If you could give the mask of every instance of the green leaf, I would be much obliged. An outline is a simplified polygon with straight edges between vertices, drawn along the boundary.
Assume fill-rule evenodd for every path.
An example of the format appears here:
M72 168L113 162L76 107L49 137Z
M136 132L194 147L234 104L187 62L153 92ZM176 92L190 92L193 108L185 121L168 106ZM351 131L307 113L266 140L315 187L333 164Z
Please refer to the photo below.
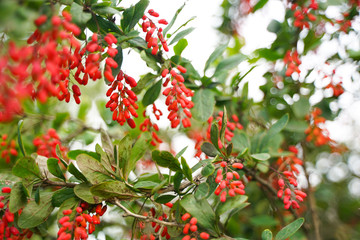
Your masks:
M188 165L185 159L186 158L181 157L181 163L183 170L183 172L186 178L191 182L193 181L192 175L192 171Z
M220 131L220 139L224 146L225 138L225 130L227 127L227 120L228 120L226 107L224 105L224 109L222 119L222 125Z
M215 60L223 54L226 49L228 45L228 43L221 45L216 48L211 54L207 60L205 65L204 72L206 71Z
M159 182L149 181L139 181L135 183L133 187L135 188L139 188L140 190L140 188L147 189L152 189L159 184Z
M25 155L26 157L26 152L23 145L21 134L21 130L23 126L23 120L20 120L18 123L17 134L19 147L24 157Z
M181 182L183 178L183 174L180 172L176 172L174 176L174 188L175 192L179 192L179 187L180 189Z
M211 90L207 89L201 89L197 91L196 91L192 99L194 106L191 111L194 118L195 119L201 122L203 122L207 121L212 114L214 109L215 103L215 98L214 94Z
M147 90L142 100L142 103L144 107L149 106L147 105L153 104L158 97L161 91L162 83L162 81L160 80L157 82Z
M159 76L151 73L147 73L147 74L140 78L141 79L137 82L137 86L132 89L132 90L135 94L139 94L142 90L143 89L145 88L155 80L155 79Z
M92 157L86 154L81 154L76 157L76 159L77 165L84 175L91 183L96 184L100 183L107 180L111 179L104 167L103 167L99 161Z
M267 0L259 0L252 9L252 13L254 13L258 10L265 6L265 4L269 1Z
M131 139L130 135L125 135L127 136L123 137L119 143L114 143L116 144L118 149L117 152L118 156L117 157L116 173L119 174L121 169L124 178L124 174L126 171L125 167L130 156L133 142L132 137Z
M72 150L68 152L67 156L71 159L76 160L76 157L81 154L85 154L90 156L98 160L100 160L100 155L98 153L85 150L80 150L81 149L77 150Z
M244 195L235 195L237 196L227 198L226 201L227 202L221 203L219 204L216 209L216 214L220 215L224 214L224 213L235 209L239 210L249 205L249 203L246 203L248 197Z
M93 32L99 32L104 35L105 35L110 32L116 33L122 35L123 35L122 31L120 30L116 24L111 21L107 20L107 19L94 14L86 26Z
M202 183L197 186L199 187L197 187L194 195L197 200L201 200L206 198L206 196L208 196L210 189L209 184L205 182Z
M30 181L36 178L42 178L39 167L35 161L32 157L22 157L17 161L13 167L12 172L15 176L28 180L30 180Z
M68 119L70 118L70 114L67 112L58 112L57 114L56 112L55 118L52 124L52 127L55 129L59 129L62 124ZM82 103L80 106L82 106L83 104L85 105L82 101Z
M115 79L116 77L119 73L120 72L123 60L123 52L121 46L117 46L118 53L116 54L114 58L113 58L118 65L118 67L116 68L111 68L112 70L112 75L113 75Z
M232 140L232 142L235 150L242 151L246 148L250 148L250 142L248 137L244 132L240 132L242 133L237 134L236 133Z
M15 213L20 209L24 207L27 203L27 197L26 190L21 182L17 182L12 186L10 196L9 204L9 208L10 212Z
M151 68L155 71L157 72L160 71L160 67L159 67L157 58L148 51L143 50L140 54L141 59L145 61L146 65Z
M126 180L131 170L132 171L133 170L135 166L137 161L140 160L145 153L148 149L149 145L148 141L150 138L150 134L148 133L142 133L140 137L135 143L131 151L128 161L127 160L124 166L123 171L123 173Z
M136 24L137 24L144 14L144 12L147 7L149 3L149 0L141 0L134 6L132 6L126 9L123 13L123 17L121 21L121 27L125 33L128 32L133 29Z
M202 176L206 177L212 175L214 173L215 169L214 165L212 163L208 163L208 164L204 166L204 167L201 171Z
M262 233L261 238L262 236L262 240L272 240L272 233L269 229L265 229Z
M300 218L296 220L289 224L283 228L276 234L275 239L276 240L284 240L288 238L294 234L303 224L304 222L304 218Z
M155 199L155 202L162 204L168 203L169 202L175 198L177 196L175 195L162 195L160 196Z
M175 158L177 159L183 155L183 154L186 150L188 146L185 147L180 151L176 154Z
M208 142L204 142L201 146L201 150L207 155L211 157L215 157L218 153L219 154L218 150L216 149L214 145Z
M270 154L266 153L259 153L255 154L251 154L250 156L255 159L261 161L265 161L269 159L271 157Z
M277 220L272 217L268 215L257 215L250 218L250 223L255 226L257 227L272 226L277 226L279 224Z
M224 72L228 71L236 67L243 61L246 59L246 56L242 54L238 54L231 56L221 61L217 66L215 70L214 76L218 76Z
M73 163L70 163L68 166L67 170L78 179L82 181L87 182L87 178L79 171Z
M55 158L49 158L47 161L47 166L50 173L59 178L65 181L66 180L64 175L62 171L59 166L59 160Z
M179 161L169 152L165 151L161 151L155 150L152 153L152 158L159 166L168 168L173 171L177 172L178 171L182 171Z
M54 192L54 193L52 197L52 205L55 207L60 207L63 202L70 198L76 197L75 196L74 189L72 188L64 188Z
M121 13L119 11L112 7L108 6L102 6L98 4L99 5L92 5L91 7L92 11L93 11L101 15L111 14L112 15Z
M83 6L80 5L74 2L73 2L71 6L71 8L70 13L72 17L72 21L78 26L82 27L86 25L86 23L90 20L92 16L90 12L84 12L84 10Z
M212 143L215 147L217 149L220 151L219 144L218 146L219 135L219 131L217 123L213 123L210 130L210 138Z
M260 147L260 151L265 150L265 148L274 135L278 133L283 129L284 129L288 122L289 118L289 114L285 114L276 122L272 125L266 134L261 142Z
M51 213L53 211L54 207L51 202L52 198L52 194L42 194L40 200L39 204L38 204L34 201L32 201L26 205L18 219L18 226L21 228L25 229L29 228L33 228L37 226L46 221L46 220Z
M40 188L39 186L36 190L34 196L35 194L34 199L37 204L41 203L40 202Z
M205 199L201 200L197 200L194 196L195 195L186 195L180 202L180 204L185 210L187 212L197 219L199 224L211 234L214 235L218 235L218 230L216 227L216 218L215 213L210 205Z
M276 20L272 20L269 24L267 28L268 31L273 33L277 33L279 32L281 28L281 24L280 22Z
M164 179L163 181L158 184L152 189L151 194L155 194L156 193L165 186L167 185L168 181L168 179Z
M177 42L182 39L193 31L196 28L191 27L191 28L186 29L176 34L174 38L170 41L169 45L171 45Z
M59 144L57 144L56 147L56 154L57 156L60 160L63 165L63 166L67 168L68 166L67 162L65 162L65 160L63 158L62 152L61 152Z
M184 38L180 40L179 40L177 44L173 47L174 51L175 54L179 56L180 56L183 51L188 45L188 41Z
M74 192L77 197L89 203L90 204L96 204L100 203L105 199L98 196L94 196L90 191L90 188L92 185L88 183L83 183L76 185L74 188Z
M304 119L307 113L309 112L310 108L310 104L309 99L305 97L302 97L298 100L300 101L294 102L293 106L292 104L292 109L293 111L295 116L299 119Z
M125 183L118 181L107 181L109 182L104 182L93 186L89 189L93 195L101 197L107 199L114 197L115 197L122 200L130 199L139 197L125 185Z
M167 33L174 24L176 20L178 15L182 10L184 8L185 4L183 4L175 13L173 17L169 23L168 24L163 31L163 35L166 36Z

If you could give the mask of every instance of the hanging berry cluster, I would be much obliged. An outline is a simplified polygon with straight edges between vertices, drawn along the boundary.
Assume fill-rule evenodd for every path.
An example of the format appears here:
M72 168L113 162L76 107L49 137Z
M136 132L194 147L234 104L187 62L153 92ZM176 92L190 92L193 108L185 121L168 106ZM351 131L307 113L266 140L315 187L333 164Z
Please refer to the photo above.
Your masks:
M329 133L325 127L324 129L324 124L326 120L325 118L320 116L323 112L318 108L314 108L312 112L310 114L306 116L306 120L308 120L310 124L309 125L307 129L305 130L305 134L307 134L306 141L310 142L310 141L314 140L316 146L326 145L327 144L335 142L329 137Z
M164 50L167 52L169 51L166 40L164 38L162 31L163 31L161 27L157 27L154 20L151 18L155 18L159 17L159 14L152 9L151 8L148 12L148 14L152 17L149 17L145 15L142 17L143 22L142 25L143 32L146 32L146 35L145 40L148 44L148 48L152 49L151 54L156 55L159 49L158 40L161 44ZM161 19L157 21L158 24L167 25L168 23L165 19Z
M151 132L152 137L152 141L150 143L154 146L158 145L157 144L157 143L161 143L163 142L159 137L157 133L159 130L159 128L157 124L156 123L152 123L150 117L146 115L146 110L144 110L143 113L144 120L143 123L140 124L140 130L143 132L147 132L145 131ZM155 104L152 104L152 111L157 120L159 120L162 115L162 111L161 110L157 108Z
M299 58L298 53L295 49L294 51L288 50L286 53L284 58L283 61L287 68L285 74L288 78L289 77L295 72L297 72L299 75L301 71L300 72L299 66L301 63L300 59Z
M63 146L62 145L60 139L55 129L49 128L46 134L34 138L33 143L37 150L36 151L38 155L44 156L50 158L50 157L54 158L59 159L56 153L56 146L59 145L59 148L61 152L66 152L67 148Z
M220 200L221 202L225 202L228 194L231 198L237 195L244 195L245 193L245 187L243 183L240 179L240 175L234 170L238 169L242 169L244 164L240 163L234 163L230 166L228 166L227 162L223 161L220 163L220 167L217 171L215 181L218 185L219 184L214 193L219 196L220 194Z
M279 189L277 193L277 197L281 199L283 197L284 208L288 210L291 206L294 209L299 209L300 207L299 203L297 202L303 202L305 197L307 196L306 193L302 192L301 190L297 189L297 183L295 175L290 171L285 171L281 173L283 174L279 174L278 178L277 185Z
M303 161L299 158L297 157L298 151L298 150L295 146L291 145L288 150L292 153L286 156L280 157L279 157L276 163L279 166L278 169L281 170L286 167L290 168L293 173L299 174L299 171L296 165L303 165Z
M189 222L185 224L184 228L183 229L183 234L185 234L185 236L181 239L184 240L194 240L198 239L195 237L199 236L202 239L209 239L210 237L210 235L208 233L204 232L199 233L198 231L197 222L197 218L193 217L188 213L186 213L181 217L182 221L187 222L185 221L189 220Z
M18 155L18 151L16 149L16 144L15 140L11 140L10 142L7 142L8 138L8 136L7 134L3 134L1 137L0 150L2 160L3 159L5 159L5 162L8 163L10 162L12 156L16 157Z
M140 229L142 233L140 240L154 240L157 238L154 236L158 235L164 238L169 239L171 238L170 234L168 232L167 226L164 226L155 222L151 222L151 226L153 230L151 230L151 233L147 233L149 234L144 233L145 229L145 223L140 221L139 223ZM144 212L143 215L155 218L156 217L156 213L154 208L151 208L149 214L148 212ZM161 214L163 215L157 217L158 220L162 221L167 220L168 217L166 213ZM171 205L166 205L171 208L173 206Z
M318 2L317 4L316 0L311 0L311 2L308 7L300 6L297 4L296 3L292 4L291 8L294 12L295 21L293 22L294 26L301 29L306 28L310 29L310 25L309 22L313 22L316 21L316 16L310 12L312 10L314 11L318 9Z
M165 104L168 106L169 113L167 117L171 123L171 127L175 128L182 122L183 128L191 127L191 123L190 119L192 116L190 110L195 104L190 100L188 98L192 97L194 93L184 85L184 78L180 73L186 73L187 69L180 65L179 64L175 70L175 68L167 69L167 68L162 71L161 75L165 80L162 86L166 88L162 93L166 98ZM168 88L169 82L171 82L170 86ZM182 113L180 112L180 108L182 108Z
M107 209L106 205L99 204L95 206L90 206L86 203L81 203L81 205L76 208L76 212L74 220L70 221L70 215L74 212L70 209L64 210L63 213L65 216L58 220L61 226L58 232L58 236L57 240L68 240L73 239L78 240L83 239L88 239L88 235L93 233L95 230L95 225L100 224L100 217L105 213Z
M10 192L11 194L11 188L9 187L3 187L1 191L4 195L0 197L0 216L2 216L0 219L0 239L7 239L18 240L26 238L30 239L33 233L29 230L28 229L24 229L20 232L16 225L14 221L15 217L14 213L10 212L9 207L9 201L8 203ZM19 215L21 214L21 210L19 210Z
M137 119L138 115L135 109L138 109L138 105L136 103L137 99L136 95L131 89L138 85L134 78L126 74L125 75L121 69L118 75L117 75L115 80L112 76L112 73L109 73L111 77L106 77L110 81L109 88L106 94L111 99L107 102L106 107L108 108L113 112L112 119L117 122L122 126L126 121L131 128L136 128L135 122L131 116Z

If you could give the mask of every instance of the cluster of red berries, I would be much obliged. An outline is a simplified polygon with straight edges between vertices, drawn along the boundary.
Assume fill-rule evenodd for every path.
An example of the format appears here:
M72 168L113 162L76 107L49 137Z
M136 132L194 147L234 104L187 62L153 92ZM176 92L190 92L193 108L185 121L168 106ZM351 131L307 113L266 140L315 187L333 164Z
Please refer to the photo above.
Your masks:
M3 134L1 138L0 149L1 154L1 158L5 159L5 162L8 163L10 162L11 156L15 156L15 158L18 154L18 152L16 149L16 144L15 140L11 140L10 142L7 142L8 138L8 136L7 134Z
M306 28L310 29L310 25L309 22L312 22L316 20L316 16L309 12L312 10L317 10L318 8L318 2L317 4L316 0L311 0L311 2L308 7L300 6L296 4L297 3L292 4L291 8L294 12L295 21L294 22L294 26L301 29Z
M202 239L209 239L210 237L210 235L208 233L204 232L199 233L198 231L197 222L197 218L193 217L188 213L185 213L181 218L184 222L188 220L189 220L189 222L185 224L184 228L183 229L183 234L185 234L185 236L181 239L184 240L194 240L198 239L195 237L199 236Z
M161 27L157 27L154 20L145 15L142 17L143 21L142 26L143 32L146 32L146 35L145 39L148 44L148 48L152 48L151 54L156 55L159 49L158 40L161 44L164 50L167 52L169 51L166 40L164 38L162 31L163 31ZM152 9L150 9L149 11L148 9L148 14L152 17L156 18L160 15ZM157 21L158 24L167 25L168 23L165 19L161 19Z
M58 159L59 159L56 153L56 147L58 144L61 152L66 152L67 148L61 144L60 138L57 133L55 129L51 128L49 128L46 134L34 138L33 143L37 150L36 151L38 155L44 156L49 158L52 157Z
M295 49L294 51L288 50L285 55L283 61L287 68L285 74L288 78L289 77L295 72L297 72L299 75L300 73L299 65L301 64L301 62L299 58L298 53Z
M165 103L168 107L169 114L167 118L170 120L172 128L175 128L182 122L183 127L186 128L191 126L190 118L192 117L190 110L195 104L190 100L188 98L192 97L194 93L184 85L184 78L180 73L186 73L187 69L180 65L178 65L176 69L174 68L170 69L170 70L166 68L162 71L161 75L165 80L162 86L166 88L162 93L166 98ZM182 116L181 112L178 111L182 107L182 113L186 116ZM170 81L171 85L168 87Z
M144 119L143 123L140 124L140 127L139 127L142 132L147 132L145 131L151 132L152 138L151 144L154 146L158 145L156 144L164 142L158 137L157 133L159 130L159 128L157 124L156 123L152 123L150 117L146 115L146 110L144 110L143 113ZM154 114L157 120L159 120L162 113L160 109L157 109L156 105L154 103L152 106L153 115Z
M321 109L317 108L314 108L312 112L306 116L306 120L308 120L310 124L306 130L305 129L305 134L307 134L306 141L310 142L310 141L314 140L316 144L314 145L319 146L334 142L333 141L329 136L329 133L325 127L324 129L324 124L326 120L325 118L320 116L322 113Z
M278 199L283 197L284 208L288 210L291 206L294 209L299 209L300 207L299 203L296 201L302 202L305 200L304 199L307 195L303 192L297 189L296 189L298 184L294 175L293 172L289 171L284 171L281 176L279 173L279 178L277 182L277 186L279 187L277 194ZM285 188L286 184L289 185ZM295 199L291 199L294 197L295 195Z
M279 169L281 169L285 166L286 166L291 169L291 171L297 174L299 174L299 171L296 165L303 165L303 161L299 158L297 157L298 151L298 149L294 146L292 145L287 149L292 153L288 155L281 157L278 158L276 163L279 167Z
M136 126L135 122L131 116L137 118L138 116L136 109L138 109L138 105L136 104L137 98L136 94L130 89L138 85L134 78L126 74L125 75L121 69L119 73L115 80L110 72L112 79L107 78L111 83L109 84L110 88L108 90L106 94L111 99L106 103L106 107L110 109L113 113L112 119L117 122L122 126L126 121L131 128L135 128Z
M70 221L70 215L74 212L70 209L63 211L64 218L59 219L59 223L61 226L58 232L58 240L68 240L73 239L77 240L84 239L88 239L88 235L93 233L95 230L95 225L100 224L100 217L105 213L107 209L106 205L99 204L95 206L90 206L86 203L81 203L79 207L76 208L75 220Z
M159 235L167 239L170 239L171 237L168 232L167 226L162 226L162 225L155 222L151 222L151 227L153 228L153 232L155 233L142 234L140 238L140 240L154 240L157 238L154 236ZM154 218L156 217L156 213L154 208L150 208L150 213L146 212L143 213L144 216L149 216L149 215ZM167 219L168 217L166 213L163 213L161 216L157 217L157 219L163 221ZM141 231L144 231L145 227L145 223L143 222L139 222L139 224ZM171 208L172 206L171 202L169 206L169 204L164 204L167 206Z
M227 195L231 197L233 197L237 195L244 195L245 193L245 187L243 183L240 179L240 175L234 170L237 169L242 169L244 164L240 163L233 163L230 168L227 163L223 160L220 164L221 168L218 169L217 172L215 180L216 183L219 184L215 191L215 195L220 195L220 201L225 203ZM225 180L224 178L225 175Z
M9 187L3 187L1 192L5 195L1 196L0 197L0 215L3 215L0 219L0 239L10 239L15 240L24 239L26 236L29 240L33 234L30 230L26 229L21 232L19 230L15 225L14 222L15 217L14 213L10 212L9 209L8 202L3 202L8 199L9 195L11 192L11 188ZM21 210L19 210L19 214L21 214Z
M341 82L342 77L336 75L336 69L333 69L331 73L329 74L319 70L319 74L321 74L323 79L323 80L327 80L330 81L325 87L325 89L332 89L332 95L335 97L337 97L344 93L344 89L342 85L342 80ZM329 65L328 62L327 65Z

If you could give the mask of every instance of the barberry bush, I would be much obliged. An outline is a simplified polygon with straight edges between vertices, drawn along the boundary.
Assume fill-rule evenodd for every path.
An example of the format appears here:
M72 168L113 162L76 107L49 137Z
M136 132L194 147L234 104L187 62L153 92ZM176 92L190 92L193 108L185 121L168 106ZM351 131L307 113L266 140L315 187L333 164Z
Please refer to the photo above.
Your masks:
M186 3L168 19L162 17L164 9L152 9L150 0L139 0L128 6L121 1L109 0L1 0L0 8L0 239L183 239L264 239L360 239L359 191L354 190L359 184L359 141L342 142L333 138L327 124L345 115L342 102L351 99L358 102L359 80L360 1L347 1L267 1L222 1L222 21L217 30L222 39L216 48L210 49L207 56L184 57L187 46L193 43L187 39L195 29L189 26L193 18L183 23L179 20ZM276 37L270 46L254 49L250 54L243 50L246 34L241 25L253 16L260 16L275 2L284 12L283 21L272 20L266 29ZM205 67L201 71L192 64L194 58L201 58ZM136 75L124 66L144 66ZM257 91L260 97L254 98L251 83L261 85ZM263 74L259 80L252 74L260 68ZM138 62L131 60L129 53L138 55ZM172 2L163 0L164 8Z

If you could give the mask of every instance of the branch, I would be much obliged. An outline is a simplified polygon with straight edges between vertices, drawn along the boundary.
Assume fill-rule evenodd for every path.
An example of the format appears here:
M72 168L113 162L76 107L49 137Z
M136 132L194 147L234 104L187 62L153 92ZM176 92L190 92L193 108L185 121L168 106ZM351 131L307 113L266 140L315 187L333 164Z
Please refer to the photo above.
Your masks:
M126 217L130 216L135 218L140 219L145 222L155 222L161 225L170 226L181 227L185 226L184 225L176 223L177 222L169 222L160 220L152 217L140 215L132 212L124 206L122 205L120 200L116 198L113 202L113 203L119 207L125 212L122 216Z

